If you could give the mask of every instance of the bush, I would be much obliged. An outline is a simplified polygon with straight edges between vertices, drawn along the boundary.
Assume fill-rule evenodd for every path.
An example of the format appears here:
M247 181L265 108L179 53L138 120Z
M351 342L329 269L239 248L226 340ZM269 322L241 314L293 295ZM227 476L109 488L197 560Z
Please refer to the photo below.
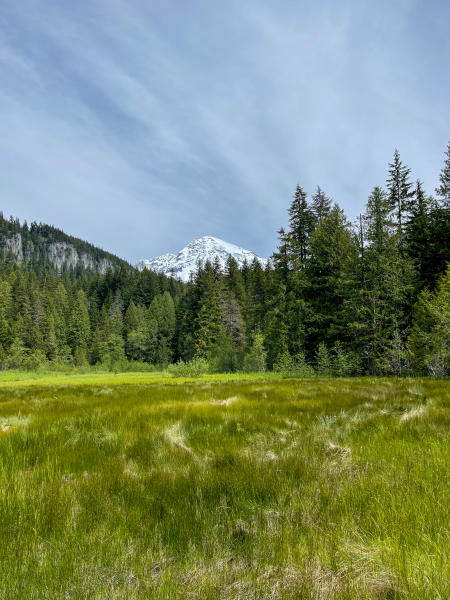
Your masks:
M299 352L293 358L287 351L279 356L274 366L274 371L284 374L285 376L292 377L303 378L312 377L315 373L313 367L307 363L303 352Z
M168 368L169 373L174 377L198 377L202 375L210 372L210 366L208 361L204 358L195 358L189 362L185 362L181 360L174 364L169 365Z
M29 349L25 347L25 346L20 338L16 338L12 343L7 354L8 354L8 358L4 362L5 367L9 369L19 369L24 367L24 364L29 355Z
M34 371L39 369L48 365L48 361L44 352L40 350L35 350L24 359L22 366L25 370Z

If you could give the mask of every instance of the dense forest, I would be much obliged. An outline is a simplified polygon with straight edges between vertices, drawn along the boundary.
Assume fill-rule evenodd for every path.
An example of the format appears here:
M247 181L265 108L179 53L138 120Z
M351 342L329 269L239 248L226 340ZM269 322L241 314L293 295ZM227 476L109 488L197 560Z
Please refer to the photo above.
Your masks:
M298 375L415 374L448 375L450 345L450 143L434 196L428 194L419 180L415 182L396 150L389 167L385 186L374 188L356 225L349 222L342 209L318 187L311 197L298 185L289 208L289 228L279 230L279 245L266 269L256 260L240 269L230 256L224 272L215 263L201 266L188 284L145 270L140 273L122 261L104 275L84 268L60 273L40 261L19 263L4 255L0 264L0 364L4 369L96 364L112 369L152 365L187 373L201 371L275 370ZM31 239L42 234L43 225L28 228L14 220L2 220L2 235L27 230ZM49 227L56 240L64 233Z

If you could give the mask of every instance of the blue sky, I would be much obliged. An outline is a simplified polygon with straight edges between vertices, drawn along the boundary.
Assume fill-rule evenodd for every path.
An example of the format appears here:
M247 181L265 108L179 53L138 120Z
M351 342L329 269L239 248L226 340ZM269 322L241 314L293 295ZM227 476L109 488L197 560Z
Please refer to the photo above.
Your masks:
M19 0L0 0L0 207L7 214L50 223L132 261L180 249L191 239L208 233L268 256L275 249L277 228L286 223L286 211L297 182L310 194L318 184L354 218L360 213L373 186L384 183L394 148L431 193L436 185L450 133L450 3L446 0L335 1L203 0Z

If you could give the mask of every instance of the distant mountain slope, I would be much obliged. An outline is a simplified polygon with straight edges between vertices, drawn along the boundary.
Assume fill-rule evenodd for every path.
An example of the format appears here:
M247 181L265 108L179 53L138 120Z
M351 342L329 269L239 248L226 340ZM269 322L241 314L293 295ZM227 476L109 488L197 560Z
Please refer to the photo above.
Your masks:
M222 268L224 268L227 259L230 255L234 257L241 268L246 260L249 264L256 258L264 267L267 263L267 259L259 257L253 252L211 236L204 236L200 238L192 241L177 254L170 253L151 259L147 259L141 260L136 267L141 270L145 268L152 270L156 272L174 276L184 281L188 281L191 274L196 271L198 263L204 264L208 259L211 263L217 257Z
M29 226L25 223L21 225L18 219L5 219L0 211L0 255L19 263L28 262L33 266L50 265L59 272L69 269L83 268L104 273L109 269L119 268L121 266L132 268L126 261L87 242L66 234L61 230L49 225L34 222Z

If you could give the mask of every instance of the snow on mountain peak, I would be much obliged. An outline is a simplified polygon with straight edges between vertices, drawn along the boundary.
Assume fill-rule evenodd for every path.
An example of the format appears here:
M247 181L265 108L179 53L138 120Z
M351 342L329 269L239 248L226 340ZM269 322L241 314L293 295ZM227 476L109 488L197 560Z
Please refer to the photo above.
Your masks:
M217 258L222 269L225 267L228 256L233 256L237 262L239 267L243 266L245 260L250 264L255 258L260 262L263 267L267 264L267 259L262 258L250 251L242 248L236 245L211 236L203 236L203 237L193 240L177 254L170 253L151 259L146 259L142 260L137 264L137 268L141 270L145 268L152 270L156 272L176 277L186 282L189 281L190 275L197 270L197 266L199 262L203 265L208 259L211 263Z

